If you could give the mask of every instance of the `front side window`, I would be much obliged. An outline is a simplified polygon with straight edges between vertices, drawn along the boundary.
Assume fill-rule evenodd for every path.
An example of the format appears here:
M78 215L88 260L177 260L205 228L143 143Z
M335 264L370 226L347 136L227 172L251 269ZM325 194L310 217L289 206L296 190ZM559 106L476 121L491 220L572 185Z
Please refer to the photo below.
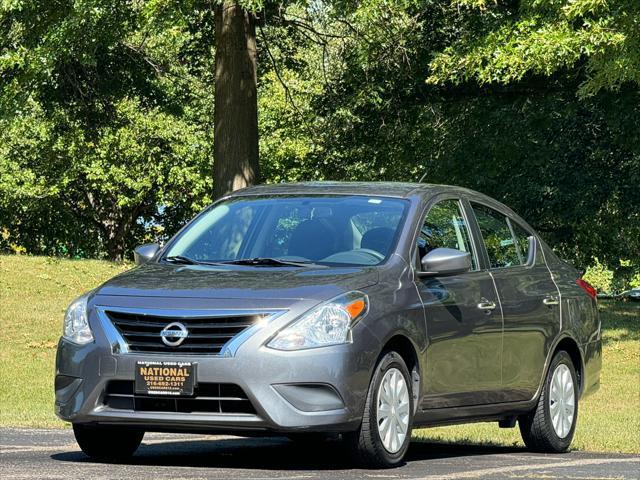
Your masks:
M191 223L170 246L164 258L181 256L200 262L227 262L247 259L266 258L298 262L340 265L376 265L382 263L392 252L403 225L408 202L402 199L344 195L329 196L280 195L269 197L237 197L218 203Z
M520 265L523 263L516 244L508 218L504 215L489 207L480 204L472 203L472 207L481 232L488 255L491 268L501 268Z
M468 227L463 216L460 202L457 200L444 200L434 205L429 211L423 223L418 239L418 248L420 258L436 248L449 248L471 253L472 255L472 270L477 270L477 261L473 253Z

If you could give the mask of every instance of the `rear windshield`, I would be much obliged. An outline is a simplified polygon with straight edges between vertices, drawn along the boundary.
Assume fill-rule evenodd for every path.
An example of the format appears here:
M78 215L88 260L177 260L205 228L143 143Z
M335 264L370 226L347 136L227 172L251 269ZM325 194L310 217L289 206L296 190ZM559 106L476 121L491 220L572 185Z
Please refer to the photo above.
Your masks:
M392 252L403 223L408 201L394 198L340 195L336 196L311 196L291 195L264 197L237 197L216 204L192 221L170 246L164 257L180 256L203 262L218 262L257 258L271 258L287 261L337 265L376 265L385 261Z

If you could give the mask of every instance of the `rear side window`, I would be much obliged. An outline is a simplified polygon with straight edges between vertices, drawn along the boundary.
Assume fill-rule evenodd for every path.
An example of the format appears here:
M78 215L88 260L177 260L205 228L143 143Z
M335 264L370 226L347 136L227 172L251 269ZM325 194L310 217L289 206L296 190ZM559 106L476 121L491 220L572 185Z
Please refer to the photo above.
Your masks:
M518 249L508 218L504 215L486 206L474 203L471 204L476 217L483 239L489 258L491 268L501 268L520 265L527 261L521 261L521 255L518 254Z
M477 270L477 262L471 246L471 241L469 231L462 212L460 202L456 200L444 200L434 205L428 213L421 228L420 234L418 238L418 245L420 258L436 248L449 248L471 253L472 257L472 269Z

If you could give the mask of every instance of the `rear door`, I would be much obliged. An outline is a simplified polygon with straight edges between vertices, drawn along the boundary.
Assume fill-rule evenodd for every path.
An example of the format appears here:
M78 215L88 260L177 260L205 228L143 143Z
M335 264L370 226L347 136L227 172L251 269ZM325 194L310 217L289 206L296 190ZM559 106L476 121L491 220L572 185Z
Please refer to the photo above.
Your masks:
M504 333L502 353L502 382L506 401L530 400L534 395L542 378L547 353L560 328L559 293L545 262L543 254L532 234L514 218L484 204L471 201L471 208L483 241L485 260L494 279L504 318Z
M416 284L424 306L427 326L428 346L426 352L426 371L424 377L426 394L421 405L422 410L429 409L493 403L499 399L501 387L502 318L492 278L488 272L481 270L477 246L473 241L462 204L458 198L444 198L438 200L427 210L417 240L415 260L419 270L419 259L433 249L443 247L472 252L473 271L452 276L416 277Z

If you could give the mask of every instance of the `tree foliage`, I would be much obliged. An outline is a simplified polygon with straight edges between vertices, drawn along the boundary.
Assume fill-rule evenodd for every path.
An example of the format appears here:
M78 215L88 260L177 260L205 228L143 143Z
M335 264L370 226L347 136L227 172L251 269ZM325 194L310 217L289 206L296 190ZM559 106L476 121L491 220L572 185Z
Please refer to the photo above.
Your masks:
M634 0L369 0L361 2L242 1L257 17L260 170L264 181L339 180L395 180L461 184L498 198L523 215L562 256L586 267L596 258L609 268L632 270L640 265L640 63L639 4ZM210 200L212 189L215 31L212 2L199 0L89 0L23 1L3 0L0 9L0 241L0 248L21 248L32 253L119 257L142 241L166 238ZM620 258L631 263L621 268Z
M436 54L430 65L429 83L437 84L452 82L456 84L472 81L482 84L509 84L520 81L531 74L549 76L559 71L575 69L574 73L582 77L579 89L580 96L591 96L604 89L615 90L628 83L640 85L640 3L633 0L522 0L517 2L502 0L491 2L484 0L457 0L469 26L455 42Z
M210 164L212 101L208 92L212 74L210 10L194 2L153 1L145 2L90 0L62 1L4 1L0 13L2 44L0 70L2 80L0 127L0 205L3 224L13 242L25 246L28 251L53 254L94 255L106 252L111 258L121 258L133 245L163 227L171 231L206 204L211 183L207 170Z
M301 144L314 147L290 168L304 178L370 180L419 180L424 174L427 182L463 184L503 200L530 221L562 256L585 268L596 257L616 269L620 258L633 260L635 266L640 265L640 213L637 208L640 201L640 96L636 85L628 82L616 89L604 89L586 98L575 96L586 75L582 68L567 69L547 75L524 74L520 80L486 85L472 80L456 85L435 86L423 83L425 67L461 38L474 32L474 20L449 2L422 2L390 6L364 14L360 10L373 8L363 4L343 20L351 23L345 30L341 21L330 29L339 36L322 41L323 58L330 58L323 72L322 89L310 72L298 68L290 85L314 85L318 92L310 94L308 88L295 91L294 98L302 100L310 131ZM288 127L284 132L301 131Z

